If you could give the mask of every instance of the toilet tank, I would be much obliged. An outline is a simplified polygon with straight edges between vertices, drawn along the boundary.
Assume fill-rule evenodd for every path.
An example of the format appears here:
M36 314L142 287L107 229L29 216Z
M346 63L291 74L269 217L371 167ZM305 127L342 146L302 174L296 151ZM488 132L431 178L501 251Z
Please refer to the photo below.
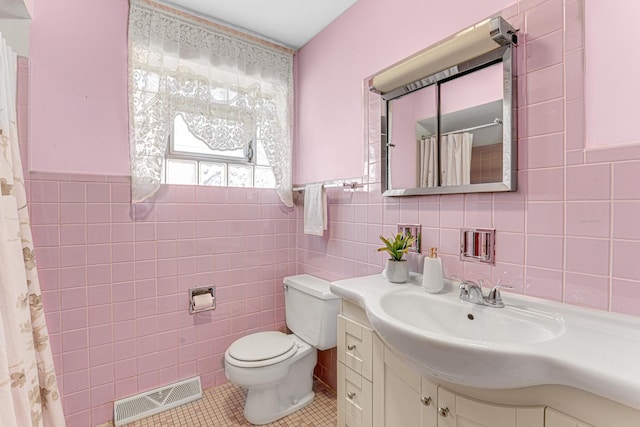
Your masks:
M340 308L340 298L330 292L328 281L306 274L284 277L286 324L293 333L304 341L320 350L324 350L335 347L337 343L337 318Z

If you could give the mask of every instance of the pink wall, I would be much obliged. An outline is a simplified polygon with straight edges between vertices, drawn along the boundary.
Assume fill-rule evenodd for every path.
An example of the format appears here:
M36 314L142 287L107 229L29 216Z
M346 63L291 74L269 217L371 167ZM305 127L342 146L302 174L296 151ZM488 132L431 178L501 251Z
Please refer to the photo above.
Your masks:
M112 419L113 401L199 374L205 388L226 382L223 359L225 351L233 340L252 332L284 327L284 300L281 286L283 277L295 273L295 212L284 212L274 190L241 189L183 186L165 186L155 200L131 209L128 179L111 176L32 173L30 184L30 210L44 304L65 414L69 427L98 425ZM218 304L215 311L194 315L188 313L188 288L216 284Z
M48 2L36 0L37 15L32 22L30 68L22 60L20 76L20 133L29 144L21 144L31 169L28 186L32 223L46 314L68 427L97 425L112 419L114 400L199 374L205 388L227 381L223 370L223 353L234 339L253 331L278 329L284 327L282 277L295 273L295 212L283 210L274 190L165 186L155 199L131 210L128 177L129 170L127 94L126 27L129 2L122 0ZM188 315L187 290L193 286L217 285L218 306L215 311L195 316Z
M127 79L127 48L126 35L128 8L128 0L106 0L96 1L62 0L58 1L34 0L36 12L32 22L30 34L31 84L31 139L30 162L31 170L38 171L129 175Z
M636 25L622 25L630 20L640 16L640 2L618 2L614 3L591 1L585 6L586 52L585 98L589 101L586 105L586 117L588 125L587 140L589 146L606 146L620 144L640 143L640 135L637 128L637 101L640 97L640 81L637 77L637 47L640 43L640 28ZM616 39L622 42L615 42L611 37L611 26L618 24ZM610 108L613 104L617 108Z
M330 237L323 239L301 235L298 240L300 269L333 279L379 272L384 258L374 250L379 246L378 234L393 234L396 223L420 223L423 227L423 247L439 246L446 275L458 274L474 279L513 281L515 292L573 304L640 316L640 265L636 262L640 247L640 230L637 219L640 215L640 145L591 151L585 147L584 90L584 43L581 1L526 0L504 10L503 16L522 32L518 52L518 192L510 193L428 196L409 198L380 198L380 144L378 132L381 103L376 95L367 96L368 118L365 122L368 133L368 192L346 193L335 190L330 192ZM462 262L457 258L460 227L490 227L496 229L496 266ZM309 64L330 63L333 34L343 35L352 22L345 19L328 28L306 54L310 55ZM326 166L314 157L314 164L307 162L305 175L321 181ZM350 10L349 19L372 22L370 12L355 7ZM336 134L349 133L358 121L344 119ZM343 68L362 68L364 61L355 55ZM360 33L340 41L340 46L350 46L361 39ZM305 56L299 55L298 64L304 81ZM398 33L392 40L397 43L414 38ZM395 55L383 55L384 66L396 61ZM332 86L352 85L347 75L342 82L332 81ZM459 29L469 23L453 19L454 26ZM431 39L422 37L423 45L414 47L415 51L429 44ZM304 150L297 166L305 165L306 154ZM607 105L615 114L619 105ZM608 86L608 80L600 80L600 86ZM362 80L370 73L362 72Z
M302 48L296 56L297 75L296 90L297 137L295 142L293 183L303 183L362 176L363 144L363 79L404 58L483 19L514 1L512 0L467 0L452 8L449 2L428 2L417 0L386 1L382 0L359 0L336 21Z

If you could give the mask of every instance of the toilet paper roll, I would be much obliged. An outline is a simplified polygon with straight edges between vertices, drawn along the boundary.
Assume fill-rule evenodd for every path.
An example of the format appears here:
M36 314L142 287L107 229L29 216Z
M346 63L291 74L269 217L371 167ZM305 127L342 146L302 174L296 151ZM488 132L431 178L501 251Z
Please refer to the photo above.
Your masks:
M194 295L193 298L193 310L196 311L202 310L213 307L213 297L209 292L204 294Z

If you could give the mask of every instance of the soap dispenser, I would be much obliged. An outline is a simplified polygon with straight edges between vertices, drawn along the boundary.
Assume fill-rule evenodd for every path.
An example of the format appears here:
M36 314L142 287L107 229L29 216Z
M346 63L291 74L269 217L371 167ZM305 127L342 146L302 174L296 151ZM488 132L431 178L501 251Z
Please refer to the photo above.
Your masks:
M423 287L426 292L433 293L437 293L443 290L444 286L443 273L441 261L437 254L437 248L431 246L428 256L424 258L423 279Z

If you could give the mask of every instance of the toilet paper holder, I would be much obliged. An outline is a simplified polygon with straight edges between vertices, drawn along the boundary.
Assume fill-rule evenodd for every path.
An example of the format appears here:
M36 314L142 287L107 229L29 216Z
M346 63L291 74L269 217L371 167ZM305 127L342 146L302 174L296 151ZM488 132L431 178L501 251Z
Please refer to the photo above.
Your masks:
M189 313L194 314L206 311L213 310L216 308L216 299L215 286L210 286L206 287L190 288L189 291ZM195 310L195 301L194 297L201 295L211 294L212 298L212 306L201 309Z

